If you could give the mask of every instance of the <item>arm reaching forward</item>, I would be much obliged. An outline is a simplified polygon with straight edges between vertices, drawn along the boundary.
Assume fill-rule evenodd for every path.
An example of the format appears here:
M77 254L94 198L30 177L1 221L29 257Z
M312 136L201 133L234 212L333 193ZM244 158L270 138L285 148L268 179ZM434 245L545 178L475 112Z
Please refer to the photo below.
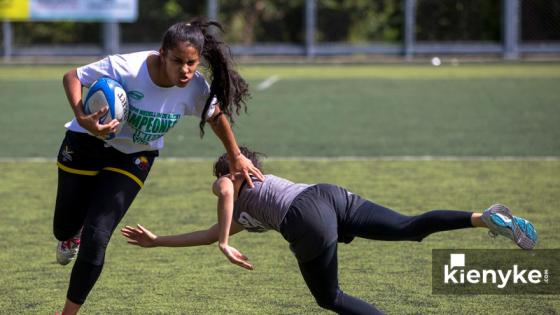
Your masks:
M243 230L243 227L232 220L234 201L234 190L232 181L226 175L217 180L213 186L213 191L218 197L218 223L206 230L202 230L188 233L165 236L159 236L139 224L135 227L127 226L121 229L121 234L128 239L128 243L142 247L184 247L209 245L219 240L219 247L223 254L233 263L247 269L252 270L253 266L248 262L248 258L236 249L228 245L229 236L237 233Z
M218 239L218 224L215 224L207 230L202 230L188 233L165 236L159 236L139 224L135 227L127 226L121 229L121 234L128 239L129 244L145 247L185 247L207 245L215 243ZM232 226L229 230L230 236L243 230L243 227L233 222Z
M213 192L218 198L218 237L219 247L223 254L233 263L249 270L253 270L253 266L248 262L248 258L236 249L228 245L229 235L232 234L230 228L234 226L241 226L232 221L234 202L234 187L233 183L229 177L224 176L215 181L213 188Z
M206 245L212 244L218 240L218 225L216 224L208 229L204 230L181 234L165 236L158 236L146 228L139 224L135 227L127 226L121 229L121 234L127 238L129 244L145 247L184 247Z

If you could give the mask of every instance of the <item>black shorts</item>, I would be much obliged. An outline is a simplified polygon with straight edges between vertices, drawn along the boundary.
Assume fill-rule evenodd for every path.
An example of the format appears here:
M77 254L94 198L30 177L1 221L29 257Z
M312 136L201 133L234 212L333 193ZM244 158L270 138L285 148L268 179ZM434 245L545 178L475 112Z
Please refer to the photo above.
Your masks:
M104 141L85 133L67 131L64 139L59 151L57 161L59 169L68 173L90 176L95 176L101 171L110 171L122 174L128 177L142 187L144 182L155 159L158 155L158 151L145 151L128 154L123 153L106 144Z
M317 184L306 189L295 198L280 226L280 231L283 236L290 244L290 248L295 255L299 262L305 262L314 258L330 245L337 241L348 243L354 238L344 230L345 224L352 216L354 212L365 200L341 187L329 184Z

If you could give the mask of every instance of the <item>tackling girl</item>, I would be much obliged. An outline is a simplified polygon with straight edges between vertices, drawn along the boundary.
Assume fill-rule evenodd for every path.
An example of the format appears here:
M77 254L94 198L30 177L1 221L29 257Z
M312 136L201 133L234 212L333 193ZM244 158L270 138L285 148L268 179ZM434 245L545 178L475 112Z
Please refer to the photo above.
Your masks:
M144 247L166 246L170 247L208 245L218 241L219 249L233 263L251 271L252 265L242 253L228 244L228 237L245 229L251 232L263 232L271 229L280 232L288 242L297 259L301 274L319 306L341 314L383 314L374 305L340 291L338 281L337 242L349 243L356 237L377 240L397 241L401 240L418 241L435 232L474 227L485 227L490 229L490 233L503 235L511 239L522 249L533 249L537 240L537 233L529 221L512 215L507 207L497 204L480 213L463 211L437 210L414 216L406 216L362 198L341 187L329 184L319 184L313 185L294 183L286 179L272 175L265 175L266 180L249 187L241 174L235 174L231 178L226 153L217 160L214 166L214 174L217 178L212 187L213 193L218 197L218 223L206 230L171 236L159 236L140 225L136 227L125 226L120 232L127 238L129 243ZM257 167L261 167L258 155L242 146L241 150Z

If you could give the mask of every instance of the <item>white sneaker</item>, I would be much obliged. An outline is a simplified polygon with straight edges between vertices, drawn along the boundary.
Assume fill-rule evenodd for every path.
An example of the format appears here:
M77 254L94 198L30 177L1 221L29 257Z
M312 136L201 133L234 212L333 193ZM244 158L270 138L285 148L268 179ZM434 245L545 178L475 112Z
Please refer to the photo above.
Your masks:
M76 256L79 250L80 242L80 234L68 240L64 241L59 241L57 246L57 250L56 257L58 263L62 265L66 265L72 261Z
M511 211L506 206L499 204L494 204L483 212L481 219L486 224L489 229L489 234L492 236L502 235L512 240L522 249L533 249L538 241L538 236L536 230L531 222L523 218L512 215Z

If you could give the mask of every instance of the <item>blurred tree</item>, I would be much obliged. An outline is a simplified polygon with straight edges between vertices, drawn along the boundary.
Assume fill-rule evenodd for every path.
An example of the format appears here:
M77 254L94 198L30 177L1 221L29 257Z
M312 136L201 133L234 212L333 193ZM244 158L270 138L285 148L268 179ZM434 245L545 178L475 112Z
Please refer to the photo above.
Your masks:
M501 38L501 29L502 21L501 8L502 0L418 0L417 5L416 31L418 40L433 41L499 41Z
M401 41L403 37L403 0L317 0L317 42L341 42L360 43L376 41ZM305 34L304 28L305 0L241 0L231 1L219 0L219 19L226 29L225 40L231 43L253 44L270 42L303 43ZM501 37L501 0L417 0L417 39L430 41L477 40L499 41ZM125 43L158 43L165 30L175 22L206 15L207 1L195 0L138 0L139 10L138 20L133 23L121 23L121 40ZM37 43L100 43L102 28L101 23L77 22L16 22L13 27L16 46ZM533 11L523 15L523 27L530 30L523 35L530 33L532 38L558 38L558 16L559 9L558 1L534 0L522 1L524 12L528 2L532 3ZM544 22L538 17L546 15L553 17ZM548 28L551 22L557 26ZM536 26L536 21L543 22Z
M350 0L346 1L328 0L318 1L318 40L326 42L335 42L342 41L354 43L377 41L397 41L402 39L402 34L403 12L401 0Z
M121 40L126 43L159 43L162 36L169 26L179 21L187 21L198 16L204 16L206 13L206 1L194 0L138 0L139 8L138 20L133 23L125 23L121 24Z
M219 18L226 28L226 40L230 42L249 44L257 42L290 42L294 43L303 41L303 36L304 0L241 0L239 1L224 1L220 2L220 11Z
M560 1L538 0L526 0L521 2L522 9L521 24L521 37L523 41L556 41L560 40Z
M13 34L14 44L24 46L34 44L62 44L69 43L98 44L101 40L101 28L100 24L91 22L87 23L79 23L65 21L61 22L13 22Z

